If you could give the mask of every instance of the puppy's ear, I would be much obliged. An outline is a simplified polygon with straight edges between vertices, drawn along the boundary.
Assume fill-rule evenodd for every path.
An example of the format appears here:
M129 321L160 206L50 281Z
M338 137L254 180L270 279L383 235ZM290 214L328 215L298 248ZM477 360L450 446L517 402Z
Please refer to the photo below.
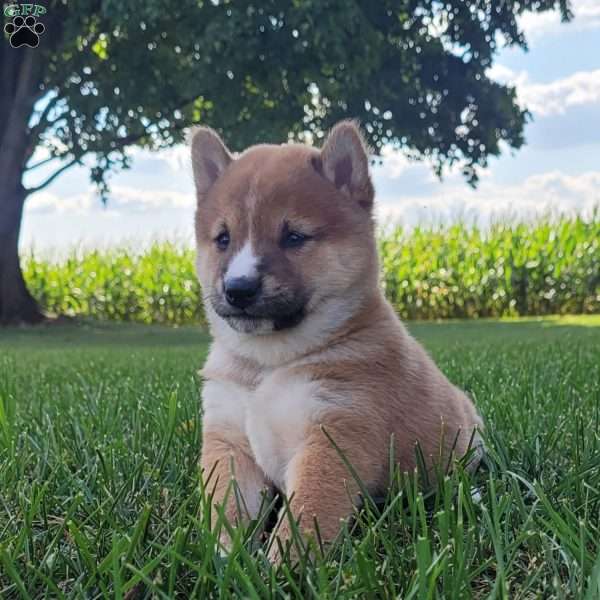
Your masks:
M212 129L205 127L199 127L192 130L191 135L191 155L193 172L197 195L199 200L205 196L233 159L229 151L217 133Z
M327 138L321 151L320 162L322 174L334 184L340 190L355 198L366 208L371 206L373 199L373 188L369 174L369 164L367 146L357 125L352 121L343 121L334 126Z

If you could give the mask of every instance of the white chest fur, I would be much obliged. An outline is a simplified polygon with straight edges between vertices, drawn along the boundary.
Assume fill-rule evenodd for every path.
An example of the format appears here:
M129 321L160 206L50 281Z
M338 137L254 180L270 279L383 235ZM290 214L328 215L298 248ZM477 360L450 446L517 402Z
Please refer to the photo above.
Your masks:
M222 381L207 381L203 389L204 427L216 428L220 426L235 427L247 436L256 461L271 481L282 491L287 492L287 470L292 458L301 451L309 429L318 423L320 414L327 404L323 399L320 387L316 382L298 378L289 378L276 372L265 378L255 390L250 390L239 385Z

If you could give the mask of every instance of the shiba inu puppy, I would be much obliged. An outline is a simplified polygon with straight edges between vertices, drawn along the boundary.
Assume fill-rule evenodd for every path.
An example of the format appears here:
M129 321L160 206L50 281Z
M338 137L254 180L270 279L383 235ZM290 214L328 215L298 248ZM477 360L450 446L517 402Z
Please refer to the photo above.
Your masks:
M343 454L371 493L385 492L390 471L390 438L394 438L395 459L402 470L412 471L417 463L415 447L418 443L428 468L465 453L481 420L469 398L446 379L420 345L407 332L380 290L378 261L372 216L374 196L366 147L357 125L345 120L332 129L321 150L298 144L253 146L234 158L214 131L198 127L190 140L196 195L197 272L203 289L207 316L214 339L203 373L203 446L201 464L215 503L224 505L225 515L233 522L257 516L264 491L278 490L291 497L290 509L306 536L312 535L316 518L322 540L332 540L359 500L359 487L339 453ZM277 534L284 547L290 535L290 522L282 522ZM234 475L238 494L226 494ZM272 559L279 560L279 544L271 545Z

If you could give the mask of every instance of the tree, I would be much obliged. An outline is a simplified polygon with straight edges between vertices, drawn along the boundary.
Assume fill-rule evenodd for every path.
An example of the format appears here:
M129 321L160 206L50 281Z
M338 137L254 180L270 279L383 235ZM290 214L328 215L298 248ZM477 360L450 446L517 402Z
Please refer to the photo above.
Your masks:
M33 10L45 27L37 48L11 48L7 35L23 23L14 21L16 14L32 12L31 5L9 5L4 12L5 38L0 46L0 321L39 321L43 315L26 288L19 265L18 240L25 199L84 158L101 193L107 194L105 175L113 168L128 167L127 147L133 144L156 149L182 141L185 127L193 123L206 123L221 131L231 148L238 149L258 140L284 141L290 138L318 138L338 119L351 116L361 120L375 153L389 143L416 157L428 157L439 174L447 165L460 164L469 183L476 183L478 168L485 167L489 156L499 154L501 140L513 149L522 146L527 113L517 105L514 89L490 80L486 73L500 44L527 46L516 18L525 11L559 10L564 21L570 18L568 0L445 0L269 0L259 1L197 0L116 2L109 0L53 0ZM53 174L34 188L25 189L22 178L42 165L57 165ZM34 152L43 147L45 158L34 163Z

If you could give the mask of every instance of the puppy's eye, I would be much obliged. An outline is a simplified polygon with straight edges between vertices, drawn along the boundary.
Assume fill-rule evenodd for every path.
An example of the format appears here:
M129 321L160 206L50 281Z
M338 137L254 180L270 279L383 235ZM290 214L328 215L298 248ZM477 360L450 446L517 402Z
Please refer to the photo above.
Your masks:
M287 230L283 232L281 243L282 248L296 248L301 246L310 239L310 236L301 233L296 231L291 230Z
M228 232L227 231L223 231L214 240L216 245L219 250L226 250L228 246L230 241L230 237Z

